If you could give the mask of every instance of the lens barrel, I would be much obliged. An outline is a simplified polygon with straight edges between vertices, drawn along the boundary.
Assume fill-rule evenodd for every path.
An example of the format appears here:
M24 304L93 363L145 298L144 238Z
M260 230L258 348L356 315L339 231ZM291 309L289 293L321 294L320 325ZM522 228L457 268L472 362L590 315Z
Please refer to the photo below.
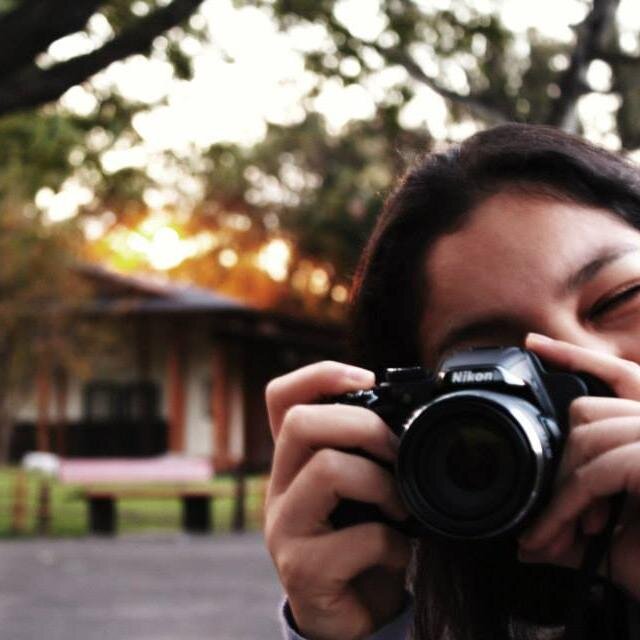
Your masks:
M554 448L554 440L546 419L534 405L520 398L490 391L456 391L442 396L416 410L405 425L397 463L397 475L400 491L412 514L429 530L450 538L465 539L486 539L513 532L534 512L552 479Z

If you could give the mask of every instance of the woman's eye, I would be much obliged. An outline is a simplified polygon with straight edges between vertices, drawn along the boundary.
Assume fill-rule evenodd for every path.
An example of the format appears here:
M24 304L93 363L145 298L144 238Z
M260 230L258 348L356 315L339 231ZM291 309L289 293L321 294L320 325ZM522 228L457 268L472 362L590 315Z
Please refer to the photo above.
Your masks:
M636 284L610 297L596 303L589 312L589 319L593 320L599 318L606 313L615 309L626 302L634 298L638 294L640 293L640 284Z

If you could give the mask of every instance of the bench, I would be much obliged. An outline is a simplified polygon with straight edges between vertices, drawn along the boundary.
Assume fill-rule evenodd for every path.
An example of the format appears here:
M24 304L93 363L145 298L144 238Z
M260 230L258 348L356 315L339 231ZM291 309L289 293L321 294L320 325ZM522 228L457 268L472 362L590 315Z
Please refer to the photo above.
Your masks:
M211 508L213 501L217 498L226 498L235 497L235 491L231 488L191 488L169 487L157 489L141 489L126 487L120 488L87 488L82 493L88 503L89 525L89 530L91 534L112 535L116 533L118 521L117 510L117 501L123 499L180 499L182 505L181 520L183 530L188 533L199 534L209 533L213 527L212 512Z
M91 533L112 535L116 533L118 521L117 502L122 499L179 499L182 504L182 528L191 533L205 533L211 531L211 502L217 498L235 496L234 490L230 488L225 489L206 486L197 486L210 481L213 476L213 470L210 461L204 458L192 458L181 456L167 455L154 458L140 459L64 459L60 461L59 478L62 483L81 485L80 494L88 503L89 529Z

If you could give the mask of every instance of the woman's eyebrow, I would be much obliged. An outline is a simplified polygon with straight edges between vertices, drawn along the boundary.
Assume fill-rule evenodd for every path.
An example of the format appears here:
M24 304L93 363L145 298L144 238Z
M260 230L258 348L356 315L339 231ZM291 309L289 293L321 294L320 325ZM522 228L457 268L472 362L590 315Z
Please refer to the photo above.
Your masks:
M612 247L607 247L602 249L575 272L570 275L562 285L560 292L561 296L565 296L575 291L591 280L605 267L617 260L631 253L640 251L640 246L629 244Z

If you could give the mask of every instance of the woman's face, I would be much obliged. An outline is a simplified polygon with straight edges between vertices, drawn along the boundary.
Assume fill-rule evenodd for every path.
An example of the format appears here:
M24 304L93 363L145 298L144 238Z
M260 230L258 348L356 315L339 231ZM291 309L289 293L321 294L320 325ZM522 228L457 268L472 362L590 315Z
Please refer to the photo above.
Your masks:
M424 363L432 368L443 355L460 348L480 345L522 344L527 332L533 331L640 363L640 232L610 212L545 196L506 191L490 197L475 209L463 229L440 238L428 254L425 266L429 292L421 329Z

